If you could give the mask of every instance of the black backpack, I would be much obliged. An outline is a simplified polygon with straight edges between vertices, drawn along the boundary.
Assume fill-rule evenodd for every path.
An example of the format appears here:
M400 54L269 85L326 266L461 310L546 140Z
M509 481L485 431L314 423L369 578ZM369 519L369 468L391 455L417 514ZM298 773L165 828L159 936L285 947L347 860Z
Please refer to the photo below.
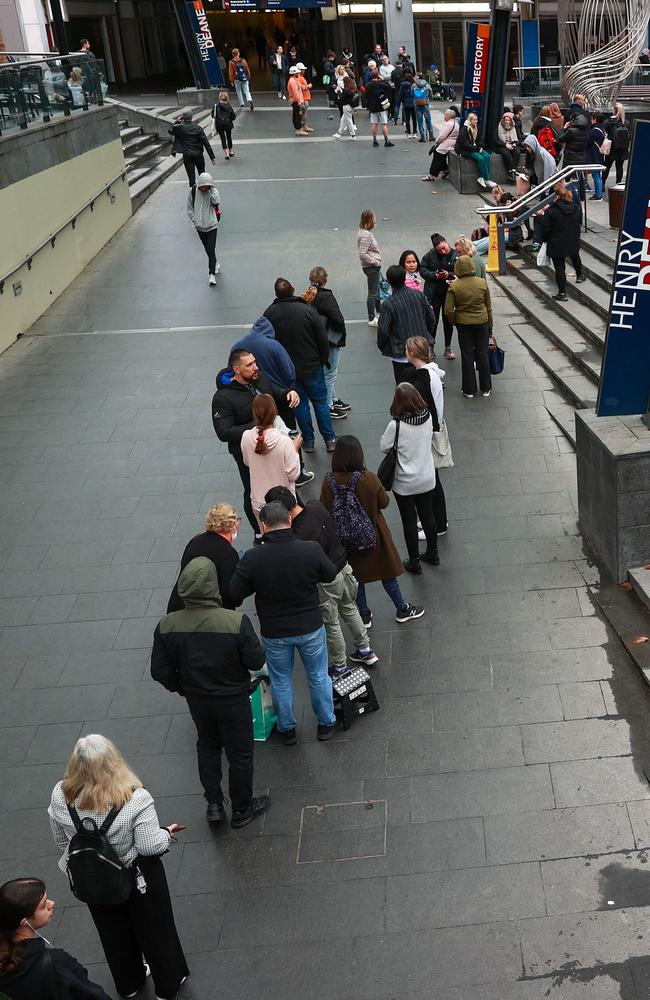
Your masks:
M612 140L612 148L617 151L623 151L627 150L629 143L629 131L628 127L625 123L621 122L614 128Z
M106 838L106 834L120 810L112 808L99 828L92 817L80 818L76 809L68 804L68 809L76 831L69 844L67 871L71 889L76 898L90 905L119 905L128 899L134 887L133 871L124 865Z

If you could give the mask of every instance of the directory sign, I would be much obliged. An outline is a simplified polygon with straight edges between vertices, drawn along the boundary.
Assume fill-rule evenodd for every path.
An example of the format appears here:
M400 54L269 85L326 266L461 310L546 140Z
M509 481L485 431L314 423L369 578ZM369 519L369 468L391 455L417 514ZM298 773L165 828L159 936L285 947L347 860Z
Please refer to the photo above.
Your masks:
M614 276L596 412L600 416L645 414L650 396L650 176L647 169L650 158L650 122L637 120L634 124L631 156L628 165L624 210L614 267Z
M189 0L185 5L190 24L194 32L199 53L204 66L211 86L223 85L224 83L208 21L207 15L204 8L203 0Z
M332 0L223 0L224 9L231 11L240 11L244 10L257 11L262 10L273 11L285 9L308 8L324 8L332 6Z
M470 23L469 27L461 118L463 122L470 112L477 113L480 121L485 99L491 28L489 24L481 23Z

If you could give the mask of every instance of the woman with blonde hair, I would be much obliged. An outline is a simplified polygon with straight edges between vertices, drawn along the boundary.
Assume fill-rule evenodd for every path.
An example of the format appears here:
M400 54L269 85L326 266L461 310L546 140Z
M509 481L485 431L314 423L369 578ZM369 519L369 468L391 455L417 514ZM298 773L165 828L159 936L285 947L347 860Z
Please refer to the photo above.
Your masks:
M484 263L481 259L473 242L470 238L465 235L461 234L456 238L455 247L458 257L465 255L470 257L475 269L477 276L481 278L485 278L485 267Z
M316 266L309 273L309 288L302 293L302 299L314 307L323 319L329 343L329 368L324 367L324 375L327 394L327 401L332 419L344 419L351 408L350 404L337 398L335 388L341 350L346 345L346 330L345 321L338 303L331 289L327 288L328 274L324 267Z
M236 610L229 593L229 584L239 561L239 555L234 546L241 520L235 508L229 503L218 503L210 508L205 519L205 530L191 538L182 555L178 577L189 562L198 557L206 557L212 561L216 569L222 605L225 609ZM178 578L168 601L167 613L183 610L184 604L178 593Z
M62 854L58 865L72 880L69 869L69 846L74 835L94 825L102 829L106 840L121 863L132 875L132 890L124 903L87 903L119 995L134 998L144 986L150 969L157 1000L172 1000L189 974L188 968L176 930L165 872L159 856L167 852L175 833L185 828L176 823L161 828L152 798L114 744L102 735L90 734L78 740L67 765L63 780L54 786L48 811L53 837Z
M478 135L478 127L479 123L477 115L472 112L467 117L459 131L455 146L455 152L462 157L473 159L477 165L479 173L477 180L478 185L483 188L493 188L497 185L491 179L491 155L489 151L479 144Z
M252 413L255 426L244 431L241 440L243 461L250 471L251 485L251 503L256 517L265 503L265 495L272 487L280 485L289 488L295 496L295 483L300 474L300 462L298 452L302 444L302 439L300 435L294 438L290 437L285 424L279 417L274 399L270 394L262 394L255 397L252 406Z
M357 236L357 246L360 263L367 280L367 309L369 326L377 326L380 307L379 286L382 258L378 244L372 231L376 224L376 217L373 210L365 209L361 214Z
M605 157L605 164L606 168L602 176L604 185L608 177L611 167L615 165L616 184L622 183L624 162L627 158L630 140L630 130L625 121L625 111L623 105L618 101L613 104L612 114L605 123L606 135L611 144L609 153Z

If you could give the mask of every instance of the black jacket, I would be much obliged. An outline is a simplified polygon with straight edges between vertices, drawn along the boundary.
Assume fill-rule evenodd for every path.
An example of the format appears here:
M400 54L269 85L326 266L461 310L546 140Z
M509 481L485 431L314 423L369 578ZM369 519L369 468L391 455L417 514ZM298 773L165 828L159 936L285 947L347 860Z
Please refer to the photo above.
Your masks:
M46 947L43 940L36 937L25 941L21 944L22 960L15 972L0 974L0 992L5 994L13 1000L38 1000L49 995L43 976L43 956ZM52 965L52 971L57 989L57 1000L111 1000L102 987L89 981L87 970L74 958L61 948L48 949Z
M217 574L213 564L208 558L197 558L190 562L179 577L179 594L184 603L184 609L165 616L155 628L151 661L151 677L170 691L179 693L191 700L233 702L248 696L250 685L249 671L259 670L264 664L266 656L248 616L222 607L219 592Z
M310 375L328 361L329 353L329 344L324 327L315 309L298 296L291 296L284 299L275 299L262 315L270 321L275 331L275 340L284 347L295 365L297 379Z
M452 247L448 255L439 254L436 249L432 248L423 257L420 264L420 274L425 282L423 292L430 301L444 301L446 297L448 286L445 278L436 279L435 274L441 270L446 271L450 274L454 274L454 269L457 258L457 251Z
M465 156L469 156L470 154L479 152L479 146L473 140L472 135L467 125L463 125L459 130L455 145L455 151L458 155Z
M254 426L252 415L252 406L255 396L261 394L271 394L277 403L286 402L287 390L274 384L260 370L257 382L250 387L233 380L233 371L227 368L219 372L216 378L217 390L212 399L212 415L214 430L220 440L227 443L229 452L237 458L241 458L241 438L245 430Z
M610 154L614 159L627 159L630 141L630 128L628 124L624 122L616 115L611 115L605 122L603 126L609 139L612 143Z
M426 367L416 368L409 366L404 375L404 381L408 382L414 386L420 394L426 404L432 419L432 429L435 433L440 430L439 418L437 408L431 390L431 383L429 371Z
M343 569L347 562L347 556L345 550L338 537L333 520L330 514L320 501L313 499L306 503L301 513L293 518L292 525L293 532L298 539L305 541L317 541L327 557L334 565L338 573Z
M392 358L404 358L406 341L411 337L424 336L433 346L434 319L430 304L422 292L408 287L403 287L393 291L392 295L382 304L377 329L377 347L383 355Z
M241 559L230 583L231 598L239 605L250 594L255 594L255 601L262 635L269 638L305 635L319 629L323 623L319 602L318 582L330 583L338 572L317 542L297 540L290 527L265 533L263 545L252 548Z
M573 200L570 204L563 200L558 200L551 204L544 214L539 217L541 222L541 229L549 257L566 257L578 254L580 250L581 220L581 206L575 189L573 189Z
M367 106L368 110L372 113L380 113L386 110L382 107L381 102L382 98L386 98L390 101L392 90L389 85L378 79L372 80L366 85L365 91Z
M328 335L328 342L337 347L343 347L346 343L346 328L344 318L333 292L328 288L319 288L312 304L324 322L325 331Z
M216 157L202 127L192 121L173 124L168 131L173 137L173 152L194 157L202 155L204 148L212 161Z
M191 560L198 557L206 557L212 561L217 572L221 603L224 608L234 610L235 606L231 601L229 593L229 583L239 560L239 556L236 549L222 536L212 531L205 531L193 537L185 548L181 559L180 570L181 573ZM167 614L184 609L184 603L178 595L178 579L173 588L167 607Z
M590 123L585 114L579 113L569 121L568 125L558 134L557 141L564 145L563 166L586 163L586 152L589 141Z

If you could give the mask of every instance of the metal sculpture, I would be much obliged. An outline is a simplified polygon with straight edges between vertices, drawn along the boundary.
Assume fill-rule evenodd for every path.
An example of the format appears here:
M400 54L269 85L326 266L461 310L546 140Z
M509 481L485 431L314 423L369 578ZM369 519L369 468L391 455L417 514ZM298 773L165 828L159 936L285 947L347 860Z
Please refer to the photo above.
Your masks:
M591 107L600 108L611 104L616 97L620 84L630 73L638 61L639 54L647 39L647 27L650 16L650 0L625 0L624 4L615 0L584 0L580 8L575 0L559 0L558 11L559 41L564 74L561 84L562 98L569 104L576 93L583 93Z

